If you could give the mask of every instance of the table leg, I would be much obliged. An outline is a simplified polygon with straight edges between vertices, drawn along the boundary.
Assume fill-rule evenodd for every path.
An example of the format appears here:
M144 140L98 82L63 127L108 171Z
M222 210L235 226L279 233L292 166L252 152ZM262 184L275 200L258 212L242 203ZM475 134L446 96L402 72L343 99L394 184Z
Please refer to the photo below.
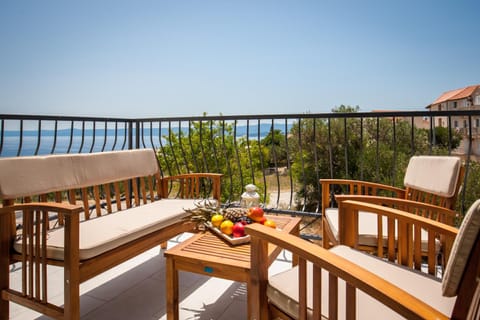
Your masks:
M173 258L167 256L166 261L166 297L167 303L166 307L167 311L167 319L172 320L179 320L179 300L178 277L178 271L175 267L175 262Z

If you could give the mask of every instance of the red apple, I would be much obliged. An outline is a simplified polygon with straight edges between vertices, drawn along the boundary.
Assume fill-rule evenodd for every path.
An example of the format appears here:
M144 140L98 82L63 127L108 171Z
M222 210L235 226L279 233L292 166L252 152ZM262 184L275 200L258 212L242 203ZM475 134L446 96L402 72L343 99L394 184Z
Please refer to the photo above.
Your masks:
M250 207L247 216L254 221L259 222L261 221L264 215L264 210L260 207Z
M245 226L242 222L238 222L234 224L233 229L233 237L236 238L245 236Z

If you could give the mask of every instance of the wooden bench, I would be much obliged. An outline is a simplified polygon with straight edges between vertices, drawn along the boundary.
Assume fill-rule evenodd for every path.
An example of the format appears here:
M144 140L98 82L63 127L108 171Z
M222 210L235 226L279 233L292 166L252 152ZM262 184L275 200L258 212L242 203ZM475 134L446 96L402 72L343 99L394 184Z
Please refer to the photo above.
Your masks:
M79 285L83 282L153 247L166 244L167 240L181 233L194 230L195 224L189 220L184 209L194 207L194 199L167 198L174 179L181 183L175 187L182 192L175 193L197 199L210 196L220 202L220 174L186 174L173 177L161 177L157 159L154 151L149 149L95 153L8 158L0 159L0 198L4 204L0 211L0 319L9 319L9 302L14 302L54 318L63 319L80 319ZM48 300L47 264L64 267L64 306L57 306ZM11 263L20 263L22 269L21 290L11 289L9 278L9 271ZM59 224L53 228L52 217Z

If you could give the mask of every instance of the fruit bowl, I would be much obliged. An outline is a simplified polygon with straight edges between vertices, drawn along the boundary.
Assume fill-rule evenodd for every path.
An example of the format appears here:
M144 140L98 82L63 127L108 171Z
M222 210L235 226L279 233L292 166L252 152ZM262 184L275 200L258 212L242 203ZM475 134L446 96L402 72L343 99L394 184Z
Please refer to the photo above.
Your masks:
M221 238L233 245L237 245L244 244L250 242L251 237L249 236L251 235L246 235L242 237L236 237L230 236L221 232L222 231L218 228L213 226L211 222L206 222L205 225L214 233Z

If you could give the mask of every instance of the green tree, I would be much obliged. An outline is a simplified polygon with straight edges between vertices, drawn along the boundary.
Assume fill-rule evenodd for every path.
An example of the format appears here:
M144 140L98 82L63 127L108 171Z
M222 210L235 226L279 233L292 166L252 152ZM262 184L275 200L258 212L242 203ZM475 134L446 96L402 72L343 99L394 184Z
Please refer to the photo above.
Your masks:
M266 157L266 161L270 167L279 166L277 167L287 166L288 157L286 146L285 136L280 129L276 129L270 131L265 138L262 139L261 142L267 152Z
M395 119L379 117L363 118L355 117L354 113L358 112L360 108L342 105L332 110L336 115L328 120L306 119L294 125L291 131L292 141L288 143L295 148L292 168L295 179L300 182L301 187L297 192L298 197L305 200L306 209L312 210L319 206L321 191L318 179L325 178L359 179L402 187L406 167L411 156L415 154L429 154L428 132L411 126L409 122ZM438 152L445 152L445 147L438 146Z
M265 165L261 160L266 158L267 152L264 147L255 140L249 141L244 138L236 138L233 131L233 125L218 121L194 121L189 123L188 127L179 129L177 133L162 136L164 141L158 150L160 167L164 175L172 175L189 172L214 172L223 174L222 183L222 202L239 201L245 184L254 183L263 191L264 186L259 178L261 174L261 168Z

